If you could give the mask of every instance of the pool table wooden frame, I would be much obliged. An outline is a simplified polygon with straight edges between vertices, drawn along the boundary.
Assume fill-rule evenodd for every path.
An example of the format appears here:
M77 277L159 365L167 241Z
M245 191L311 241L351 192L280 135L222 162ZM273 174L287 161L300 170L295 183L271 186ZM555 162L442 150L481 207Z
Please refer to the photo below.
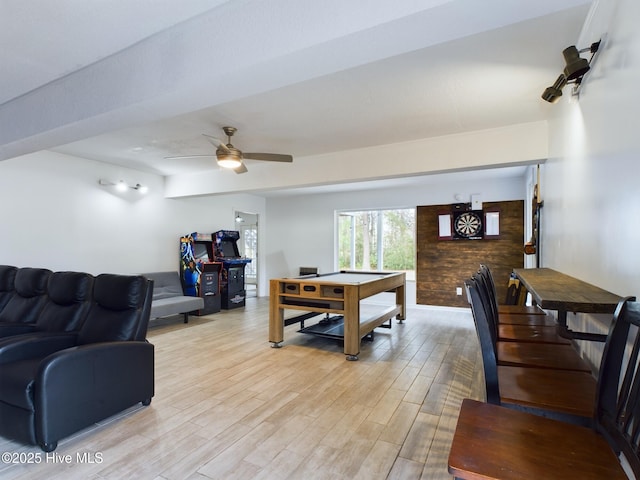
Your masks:
M344 352L348 360L358 360L361 339L375 328L390 320L394 315L401 324L406 314L406 281L404 272L364 272L343 271L334 273L292 278L270 279L269 340L274 348L279 348L284 340L284 328L285 324L284 311L289 309L320 313L334 313L344 315ZM370 297L379 293L395 291L395 304L388 307L382 306L375 314L361 317L360 300Z

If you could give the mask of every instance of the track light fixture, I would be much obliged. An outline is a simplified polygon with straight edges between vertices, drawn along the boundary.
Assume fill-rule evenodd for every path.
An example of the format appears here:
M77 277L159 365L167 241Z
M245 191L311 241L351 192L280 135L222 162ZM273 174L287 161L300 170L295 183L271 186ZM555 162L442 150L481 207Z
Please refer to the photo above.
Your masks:
M594 57L600 46L601 40L596 42L592 43L590 47L579 50L574 46L567 47L562 53L565 61L565 67L552 86L546 88L540 98L550 103L556 103L562 95L562 90L566 84L574 84L572 95L577 95L580 86L584 76L589 70ZM590 52L591 56L588 60L580 56L580 53Z
M142 194L146 194L148 191L148 187L138 183L134 185L130 185L122 180L115 182L110 180L100 179L98 183L102 186L110 187L114 187L118 192L125 192L130 189L135 190Z
M576 79L585 75L590 68L588 60L580 56L580 53L575 46L571 46L563 50L563 56L565 60L566 66L562 72L568 81Z
M546 101L550 103L555 103L559 100L562 95L562 89L567 84L567 80L564 74L560 74L552 86L546 88L542 94L542 98Z

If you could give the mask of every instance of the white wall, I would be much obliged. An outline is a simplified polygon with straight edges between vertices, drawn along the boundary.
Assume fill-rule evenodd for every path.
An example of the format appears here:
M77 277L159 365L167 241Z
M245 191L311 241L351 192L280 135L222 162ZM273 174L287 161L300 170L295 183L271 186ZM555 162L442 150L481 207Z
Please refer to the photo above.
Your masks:
M640 15L640 3L636 0L613 0L597 2L578 42L579 48L589 45L605 34L604 42L583 85L578 99L569 97L570 88L566 87L560 104L548 106L555 109L558 117L550 126L550 158L545 167L542 185L544 204L542 219L543 265L572 275L620 295L640 295L640 190L638 181L640 170L640 131L637 118L640 111L640 32L636 26ZM577 322L579 327L604 332L611 316L579 317L570 320Z
M578 99L563 98L561 104L549 107L558 108L558 117L550 126L551 157L545 166L542 188L544 201L543 216L543 265L561 270L621 295L640 295L640 220L640 190L638 182L640 171L640 134L637 117L640 110L640 32L636 26L640 15L640 3L635 0L601 1L591 23L585 27L580 45L588 45L606 33L607 37L586 78ZM569 96L570 87L566 87L564 96Z
M3 233L0 237L0 263L21 266L45 267L54 270L80 270L96 274L104 272L131 273L179 269L179 236L196 231L211 233L220 229L234 229L234 210L241 210L263 214L265 210L265 199L247 194L185 199L164 199L162 177L79 158L48 152L41 152L0 162L0 213ZM102 178L116 181L122 179L131 184L139 183L150 186L149 194L142 196L132 190L124 195L114 194L112 189L99 186L97 181Z
M3 200L0 204L0 214L3 219L4 235L0 236L0 263L21 266L39 266L57 270L79 270L96 274L104 272L131 273L178 269L178 240L181 235L196 231L209 233L221 229L235 229L234 211L244 211L259 214L259 252L263 252L258 273L258 295L268 295L268 279L295 274L300 266L318 266L324 272L333 271L335 210L377 208L397 208L453 202L455 193L462 193L466 198L472 193L482 193L484 201L523 199L523 180L485 180L467 183L457 180L458 174L425 177L425 186L325 195L313 195L266 199L255 195L236 194L176 199L168 199L163 196L163 177L46 151L0 162L0 190ZM143 196L132 190L125 195L114 194L113 189L97 185L99 179L124 180L131 184L140 183L149 186L150 192Z
M508 178L460 182L456 174L437 175L438 182L434 183L429 177L425 177L425 185L399 189L380 189L347 193L294 196L267 199L267 216L268 220L266 261L269 278L273 278L297 275L300 266L318 267L321 273L327 273L335 270L334 260L335 244L335 219L336 211L343 210L401 208L411 208L421 205L450 204L456 202L454 197L456 193L464 195L464 201L468 201L470 193L480 193L485 202L496 201L521 200L525 198L525 178ZM415 290L410 299L407 295L407 302L415 305Z

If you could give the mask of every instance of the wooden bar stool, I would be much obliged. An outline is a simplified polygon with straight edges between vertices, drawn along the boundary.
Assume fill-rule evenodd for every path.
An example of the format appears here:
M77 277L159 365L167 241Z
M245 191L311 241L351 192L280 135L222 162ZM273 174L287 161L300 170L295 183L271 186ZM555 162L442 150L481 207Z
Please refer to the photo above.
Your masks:
M596 385L596 380L590 372L531 367L518 364L513 366L499 365L498 358L501 344L518 345L514 342L495 342L495 332L492 333L490 323L487 318L485 309L479 307L480 297L476 283L472 279L464 283L472 303L472 311L477 334L481 348L487 403L502 405L548 417L590 426L594 412Z
M591 429L468 399L464 399L462 405L448 460L448 470L456 479L475 480L481 479L508 480L536 479L553 480L579 479L584 480L629 480L616 455L604 438Z
M476 324L486 324L491 341L489 347L493 349L498 365L504 365L525 367L548 368L563 370L581 371L591 373L591 367L582 359L571 345L525 341L517 341L513 338L509 341L499 341L499 332L495 312L486 298L486 292L483 288L481 276L475 275L464 283Z
M618 305L607 338L598 375L594 421L594 428L587 428L499 406L467 399L463 400L448 460L448 471L459 479L511 480L528 478L548 480L574 478L585 480L626 480L631 477L640 478L640 374L639 363L640 341L640 303L625 299ZM619 457L623 457L631 473L628 477Z

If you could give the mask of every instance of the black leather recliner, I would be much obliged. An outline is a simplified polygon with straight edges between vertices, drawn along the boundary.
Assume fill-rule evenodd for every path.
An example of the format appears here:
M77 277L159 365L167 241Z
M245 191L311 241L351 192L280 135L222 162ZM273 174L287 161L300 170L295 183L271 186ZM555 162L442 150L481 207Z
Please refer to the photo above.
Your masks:
M87 315L91 304L94 278L91 274L80 272L64 272L53 272L49 277L46 290L46 299L35 323L28 323L8 322L0 323L0 346L6 337L29 333L42 333L71 332L79 330Z
M129 276L102 274L94 278L93 301L85 321L79 331L41 336L28 335L15 337L0 345L0 435L27 444L38 445L46 452L54 451L59 440L138 403L149 405L154 394L154 347L146 339L152 295L153 282L141 276Z

